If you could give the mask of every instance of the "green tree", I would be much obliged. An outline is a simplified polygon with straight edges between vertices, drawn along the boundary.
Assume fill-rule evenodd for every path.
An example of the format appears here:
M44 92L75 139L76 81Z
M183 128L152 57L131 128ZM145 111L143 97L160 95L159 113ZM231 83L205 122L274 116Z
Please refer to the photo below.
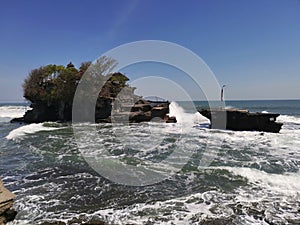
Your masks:
M43 66L37 69L32 70L29 75L25 80L23 84L24 93L24 97L32 102L39 101L50 101L54 98L53 93L54 87L55 89L55 85L54 83L61 70L65 69L64 68L63 66L49 65L45 66Z
M79 72L82 76L84 74L92 63L91 61L86 61L88 62L82 62L79 68Z
M57 66L52 64L32 70L29 75L25 80L23 85L24 91L24 97L32 102L45 102L48 106L53 105L64 105L71 106L77 86L81 79L83 74L85 74L86 82L88 83L87 87L95 89L93 90L88 89L86 93L82 93L83 99L88 100L90 96L84 96L92 92L102 97L107 98L114 98L122 88L126 86L126 83L129 79L124 75L120 73L111 73L117 65L117 61L104 55L93 63L89 62L82 62L78 71L71 62L66 67L61 65ZM102 90L98 90L99 84L102 84Z
M53 95L55 95L55 100L57 100L65 103L69 103L73 101L74 94L76 90L77 84L81 78L81 76L78 71L75 67L67 67L60 71L59 76L55 79L54 84Z

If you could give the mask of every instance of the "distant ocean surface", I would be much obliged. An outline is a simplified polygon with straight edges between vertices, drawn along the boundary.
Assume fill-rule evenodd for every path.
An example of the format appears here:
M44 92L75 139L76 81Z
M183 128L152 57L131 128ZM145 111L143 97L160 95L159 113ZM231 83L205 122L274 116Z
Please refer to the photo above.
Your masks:
M179 171L158 183L146 186L126 186L112 182L95 172L86 161L76 144L71 125L50 122L25 125L9 122L12 118L22 116L29 107L23 104L0 103L0 176L7 188L16 194L15 209L19 212L15 221L9 224L38 224L44 221L67 221L79 217L86 221L92 218L97 218L112 224L200 224L208 220L229 220L234 224L300 224L300 100L275 100L271 101L226 101L226 107L248 109L253 112L269 112L282 114L276 119L284 124L279 134L256 132L236 132L227 130L199 129L194 126L208 121L183 102L172 103L172 113L178 117L178 124L146 123L117 126L119 137L115 136L115 127L110 124L97 124L98 140L92 140L87 132L84 143L90 153L97 151L92 144L96 141L102 142L109 153L124 163L159 162L169 155L178 147L183 154L191 155L185 166ZM208 107L204 102L195 102L196 107ZM153 146L154 141L162 136L163 140ZM129 143L128 147L124 148L124 143Z

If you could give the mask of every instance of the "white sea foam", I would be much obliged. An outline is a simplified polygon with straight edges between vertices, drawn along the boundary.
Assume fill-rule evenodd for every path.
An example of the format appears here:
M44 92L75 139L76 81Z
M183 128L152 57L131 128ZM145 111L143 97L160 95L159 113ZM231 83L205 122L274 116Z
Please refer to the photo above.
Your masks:
M277 119L278 122L283 122L281 123L288 124L290 123L295 124L299 124L300 126L300 117L291 116L285 115L280 115Z
M258 185L259 183L259 186L269 190L273 193L281 193L285 195L295 195L299 193L300 187L300 174L299 172L295 173L273 174L267 173L266 172L251 168L229 167L215 167L213 168L225 169L231 172L236 175L242 176L246 178L247 178L250 183Z
M224 108L227 109L234 109L235 107L228 105Z
M183 151L196 148L205 140L212 149L226 154L222 155L223 162L237 163L235 167L225 166L207 167L208 170L223 169L234 175L246 178L249 185L236 187L231 193L227 193L215 191L209 191L202 193L195 193L182 197L175 197L170 200L133 204L119 208L109 208L100 210L92 214L81 213L89 218L95 215L114 224L132 223L137 224L196 224L207 217L214 218L231 217L234 213L230 205L240 205L244 211L254 202L253 210L265 209L265 217L275 224L287 224L287 218L297 217L297 212L289 212L290 208L297 210L300 186L300 173L286 173L280 174L268 173L257 169L242 167L248 163L264 161L267 162L273 158L280 165L287 163L291 160L297 161L299 146L300 130L290 130L290 127L297 129L300 125L300 118L282 115L277 119L285 124L283 131L279 134L256 132L237 132L225 130L210 130L190 132L181 144ZM180 123L187 127L191 127L203 119L206 123L208 121L199 114L188 114L179 106L175 103L171 103L170 110L170 115L176 116L179 124L152 124L151 131L154 135L149 137L163 136L166 131L177 134ZM133 125L133 130L127 130L123 127L113 127L121 130L120 136L131 143L133 148L139 141L146 151L152 143L140 141L148 137L148 133L143 133L148 126ZM18 200L17 205L23 203L29 206L25 210L31 211L27 214L33 215L44 213L43 218L51 218L53 212L34 210L42 201L49 209L47 200L40 199L33 195L31 199ZM91 138L90 142L104 142L109 149L118 148L117 142L113 141L109 125L101 124L98 132L101 134L97 140ZM33 133L43 130L50 130L54 127L45 127L41 124L36 124L37 128L33 124L25 126L17 132L19 128L11 132L12 140L28 133ZM239 224L268 224L261 220L246 212L238 216ZM57 212L57 217L72 218L79 215L76 213L72 214ZM170 147L171 143L159 146L158 150L163 152ZM226 145L230 146L230 150L239 154L241 158L236 158L234 154L226 152ZM192 183L195 179L191 173L186 181ZM136 156L147 154L151 156L151 151L139 152ZM251 156L251 160L247 163L245 156ZM276 219L280 217L283 219L276 223ZM81 144L89 145L87 140ZM73 177L66 175L66 180ZM58 204L54 198L53 205ZM90 137L86 133L85 138ZM23 224L31 224L31 221ZM103 187L99 186L99 190Z
M93 215L100 215L106 220L110 223L117 224L125 224L129 223L140 224L144 224L148 223L155 224L177 224L182 225L187 224L191 224L191 222L195 217L201 220L210 217L217 217L209 210L213 207L219 207L222 212L219 216L229 216L233 214L233 211L228 207L220 205L218 206L214 204L206 204L204 199L209 198L216 198L220 198L222 194L214 191L208 191L208 192L192 194L185 197L181 197L175 198L171 200L161 201L157 201L154 203L138 203L126 208L120 209L114 209L112 208L100 210L94 213ZM162 212L167 212L164 214L160 213Z
M27 134L32 134L41 131L48 131L60 129L61 128L53 127L47 127L42 124L44 123L34 123L28 125L22 126L11 131L6 137L6 139L11 140L15 140L21 137L26 135Z
M22 117L26 111L28 109L24 106L0 106L0 122L7 122L11 120L13 118Z
M175 102L171 102L170 106L169 107L170 111L169 116L175 116L177 120L178 123L189 125L193 125L192 126L197 124L210 123L210 120L203 116L198 112L194 113L186 113L184 109Z

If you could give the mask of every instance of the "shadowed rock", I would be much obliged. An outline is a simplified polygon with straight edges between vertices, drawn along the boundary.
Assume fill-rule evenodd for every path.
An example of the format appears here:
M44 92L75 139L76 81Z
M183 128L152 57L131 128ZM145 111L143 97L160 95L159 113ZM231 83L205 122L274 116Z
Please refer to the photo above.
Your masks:
M251 113L247 110L231 109L203 109L199 111L202 115L211 120L212 126L214 128L225 128L223 127L218 127L217 122L221 120L226 120L226 129L237 131L260 131L277 133L280 131L283 124L281 123L277 123L276 118L281 114L269 113ZM214 123L215 120L215 125Z

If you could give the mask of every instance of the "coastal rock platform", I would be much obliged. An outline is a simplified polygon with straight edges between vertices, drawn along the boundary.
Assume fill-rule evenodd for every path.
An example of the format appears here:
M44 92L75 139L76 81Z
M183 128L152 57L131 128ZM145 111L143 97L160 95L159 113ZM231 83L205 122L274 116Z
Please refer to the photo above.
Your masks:
M229 130L238 131L259 131L268 132L279 133L283 124L276 122L276 118L281 114L271 113L252 113L247 110L233 109L224 109L221 108L217 109L205 109L199 110L199 113L211 120L211 124L212 128L219 128L223 129L225 128Z

